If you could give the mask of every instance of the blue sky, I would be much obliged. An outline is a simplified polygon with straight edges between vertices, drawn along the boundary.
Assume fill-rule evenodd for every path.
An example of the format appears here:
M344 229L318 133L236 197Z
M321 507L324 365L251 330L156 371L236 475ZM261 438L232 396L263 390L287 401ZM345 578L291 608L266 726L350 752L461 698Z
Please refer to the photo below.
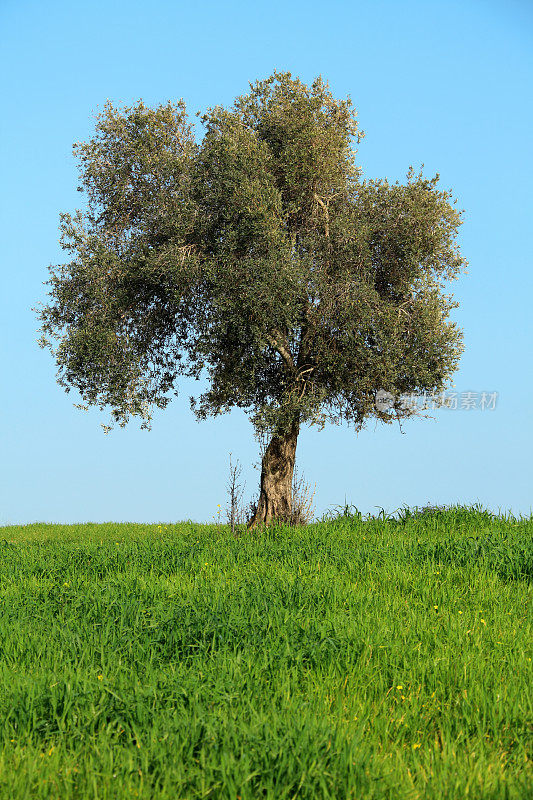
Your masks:
M196 387L183 380L180 396L156 416L150 433L133 425L105 436L99 424L107 419L94 409L84 414L73 407L74 398L57 387L52 357L36 345L37 322L30 308L44 298L47 265L65 260L58 244L58 213L81 206L72 142L90 137L94 113L108 100L125 105L141 98L149 105L184 98L191 115L211 105L231 103L253 81L285 69L309 83L320 73L338 97L352 96L366 137L359 147L359 160L367 176L403 180L410 164L441 175L441 186L452 189L465 213L459 241L470 270L452 288L461 305L454 316L465 331L465 353L454 381L457 392L498 391L495 410L441 410L430 420L413 421L402 427L369 425L359 436L344 426L301 432L297 460L309 483L316 484L317 514L347 500L366 513L428 503L480 502L487 507L529 514L533 505L532 247L533 4L526 1L346 2L203 2L199 5L169 0L66 3L3 0L0 7L1 67L4 77L0 139L3 189L1 197L2 260L1 264L0 523L125 520L143 521L210 520L224 501L229 451L243 463L247 495L256 492L258 455L250 424L240 412L198 424L189 409L188 397Z

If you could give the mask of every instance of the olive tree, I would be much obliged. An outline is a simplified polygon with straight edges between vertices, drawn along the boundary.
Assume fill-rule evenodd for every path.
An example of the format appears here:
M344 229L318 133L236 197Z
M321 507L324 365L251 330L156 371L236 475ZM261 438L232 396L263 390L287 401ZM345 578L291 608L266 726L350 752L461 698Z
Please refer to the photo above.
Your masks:
M52 349L58 368L58 381L65 389L76 388L85 402L110 409L113 419L122 426L134 415L148 425L154 408L164 408L176 392L179 376L206 378L206 390L190 402L199 420L240 407L250 418L256 431L269 439L262 460L259 501L251 525L290 518L292 479L300 426L347 422L358 431L371 416L388 423L417 413L402 401L403 395L442 392L457 366L462 349L462 334L449 315L457 304L446 291L448 281L456 278L464 264L456 240L461 215L449 192L438 188L439 176L428 178L410 168L405 184L362 178L354 147L362 137L351 99L335 100L327 83L318 77L309 87L288 72L279 72L254 84L228 108L211 107L200 117L204 135L198 142L182 101L151 108L141 103L120 110L108 103L97 117L92 139L75 145L86 208L61 216L61 243L71 260L50 270L48 302L39 309L42 330L41 345ZM393 400L385 406L375 401L380 390Z

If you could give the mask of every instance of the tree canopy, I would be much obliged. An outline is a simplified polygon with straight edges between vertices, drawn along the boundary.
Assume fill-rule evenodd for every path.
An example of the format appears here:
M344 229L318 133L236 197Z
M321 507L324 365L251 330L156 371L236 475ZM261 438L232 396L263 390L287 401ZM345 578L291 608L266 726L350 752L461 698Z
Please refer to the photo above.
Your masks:
M198 143L183 101L150 108L141 103L120 110L108 103L96 120L94 138L74 146L87 208L61 216L61 244L72 260L50 270L49 302L41 308L42 345L51 347L57 363L59 384L77 389L86 403L108 408L119 425L136 415L149 422L151 408L165 406L177 390L178 376L207 377L207 389L190 402L198 419L240 408L249 415L256 429L271 435L270 472L275 450L292 478L291 455L283 455L288 436L295 443L300 425L347 421L359 429L370 416L389 422L415 413L401 401L402 395L441 392L456 368L462 349L462 333L449 316L456 303L445 290L464 265L456 239L461 218L450 193L439 188L439 175L428 178L410 168L405 184L362 178L354 147L362 137L351 99L337 100L321 77L308 86L287 72L278 72L254 84L228 108L211 107L200 118L205 132ZM375 405L378 390L389 392L395 400L389 409ZM282 516L273 502L270 518Z

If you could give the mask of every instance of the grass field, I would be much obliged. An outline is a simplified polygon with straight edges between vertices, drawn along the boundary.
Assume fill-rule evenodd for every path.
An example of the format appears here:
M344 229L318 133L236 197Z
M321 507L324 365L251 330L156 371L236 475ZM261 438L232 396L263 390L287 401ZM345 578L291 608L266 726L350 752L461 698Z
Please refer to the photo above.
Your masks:
M532 637L533 520L495 517L478 509L458 508L391 519L364 519L349 514L300 529L279 528L234 539L225 526L105 524L12 526L0 529L1 595L0 798L44 798L152 798L297 799L510 798L533 798L532 747Z

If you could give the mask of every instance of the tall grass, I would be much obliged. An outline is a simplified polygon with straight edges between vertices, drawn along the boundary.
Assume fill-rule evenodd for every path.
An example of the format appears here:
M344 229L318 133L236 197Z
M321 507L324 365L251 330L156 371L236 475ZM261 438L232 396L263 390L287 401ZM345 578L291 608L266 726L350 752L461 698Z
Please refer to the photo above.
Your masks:
M60 526L38 524L0 529L0 798L19 799L226 798L230 800L344 798L404 799L477 798L532 798L532 638L533 518L496 517L480 509L459 508L401 512L400 517L365 519L348 507L333 519L301 528L276 528L235 538L226 526L120 524Z

